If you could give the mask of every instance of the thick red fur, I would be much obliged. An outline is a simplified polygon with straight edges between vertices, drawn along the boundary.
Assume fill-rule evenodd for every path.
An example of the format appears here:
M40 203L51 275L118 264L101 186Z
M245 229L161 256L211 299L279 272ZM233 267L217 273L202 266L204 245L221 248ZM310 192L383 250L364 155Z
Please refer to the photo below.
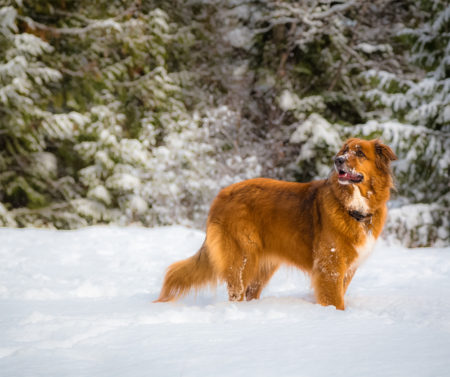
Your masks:
M389 162L397 159L393 151L377 139L369 141L349 138L336 157L341 157L340 165L336 164L328 179L304 183L285 182L268 179L253 179L234 184L222 190L212 203L207 222L206 240L199 252L188 259L173 264L167 269L161 293L157 302L176 300L191 291L222 282L227 284L230 301L258 299L264 287L282 264L298 268L310 275L317 302L322 305L333 305L338 309L344 309L344 294L358 266L367 256L381 232L386 218L386 204L394 184ZM361 182L345 181L346 171L349 177L360 177ZM352 213L363 215L359 220Z

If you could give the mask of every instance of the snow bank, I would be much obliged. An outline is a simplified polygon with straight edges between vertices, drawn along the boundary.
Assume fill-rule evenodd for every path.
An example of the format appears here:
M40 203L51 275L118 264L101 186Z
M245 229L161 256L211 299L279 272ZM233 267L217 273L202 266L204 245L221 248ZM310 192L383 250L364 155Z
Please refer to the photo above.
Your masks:
M307 280L297 271L279 271L263 294L263 300L229 304L224 286L215 293L206 292L177 303L149 303L158 296L164 269L172 262L193 254L203 242L205 233L181 227L151 229L95 227L69 232L28 229L0 229L0 370L2 376L225 376L328 376L332 375L359 376L447 376L450 372L450 249L405 249L379 246L369 260L357 273L346 296L346 312L316 305Z

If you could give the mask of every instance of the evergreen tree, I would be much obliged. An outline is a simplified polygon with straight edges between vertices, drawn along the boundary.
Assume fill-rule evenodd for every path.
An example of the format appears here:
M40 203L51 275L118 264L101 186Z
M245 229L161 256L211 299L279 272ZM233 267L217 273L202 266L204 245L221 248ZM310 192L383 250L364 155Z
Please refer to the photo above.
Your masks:
M449 244L449 105L448 50L449 3L440 1L327 1L305 0L294 2L177 0L144 2L133 0L57 2L0 0L0 225L51 227L70 229L97 223L154 225L181 224L203 228L210 202L221 188L238 181L259 176L301 181L327 177L336 150L348 136L381 137L394 148L401 160L394 166L398 184L385 234L410 246Z

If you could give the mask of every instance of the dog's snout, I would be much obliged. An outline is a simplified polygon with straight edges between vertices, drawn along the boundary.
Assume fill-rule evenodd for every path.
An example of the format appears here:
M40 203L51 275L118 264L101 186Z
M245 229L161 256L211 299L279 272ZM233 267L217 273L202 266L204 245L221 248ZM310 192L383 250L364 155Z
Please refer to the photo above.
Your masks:
M340 157L336 157L335 162L336 165L339 166L343 164L345 160L346 159L342 156L338 156Z

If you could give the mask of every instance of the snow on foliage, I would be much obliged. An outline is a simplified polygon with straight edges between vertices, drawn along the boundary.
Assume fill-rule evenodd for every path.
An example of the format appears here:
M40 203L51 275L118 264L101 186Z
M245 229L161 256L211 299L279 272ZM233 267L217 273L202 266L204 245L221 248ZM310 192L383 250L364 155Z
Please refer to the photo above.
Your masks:
M425 227L404 221L407 212L395 207L386 233L408 246L450 243L447 223L442 219L449 206L448 194L450 99L448 15L450 8L445 4L426 0L417 5L406 2L314 2L307 0L296 2L223 2L195 1L195 6L184 2L84 1L43 5L0 0L0 221L3 226L40 227L71 229L99 223L148 226L178 224L203 228L211 200L221 188L238 181L260 176L290 180L305 181L326 176L341 142L348 136L381 137L392 146L401 159L393 167L398 180L397 204L414 206Z
M393 244L402 244L414 247L422 245L434 245L438 247L441 245L447 245L450 237L450 209L437 203L432 204L418 204L404 205L398 208L391 209L389 212L389 218L386 225L387 235L387 239Z
M299 156L297 158L297 163L309 161L314 161L316 170L318 174L316 179L323 179L328 176L330 169L330 161L341 147L343 142L340 133L341 127L338 125L332 125L318 114L313 113L303 122L297 126L290 139L290 143L303 143Z

